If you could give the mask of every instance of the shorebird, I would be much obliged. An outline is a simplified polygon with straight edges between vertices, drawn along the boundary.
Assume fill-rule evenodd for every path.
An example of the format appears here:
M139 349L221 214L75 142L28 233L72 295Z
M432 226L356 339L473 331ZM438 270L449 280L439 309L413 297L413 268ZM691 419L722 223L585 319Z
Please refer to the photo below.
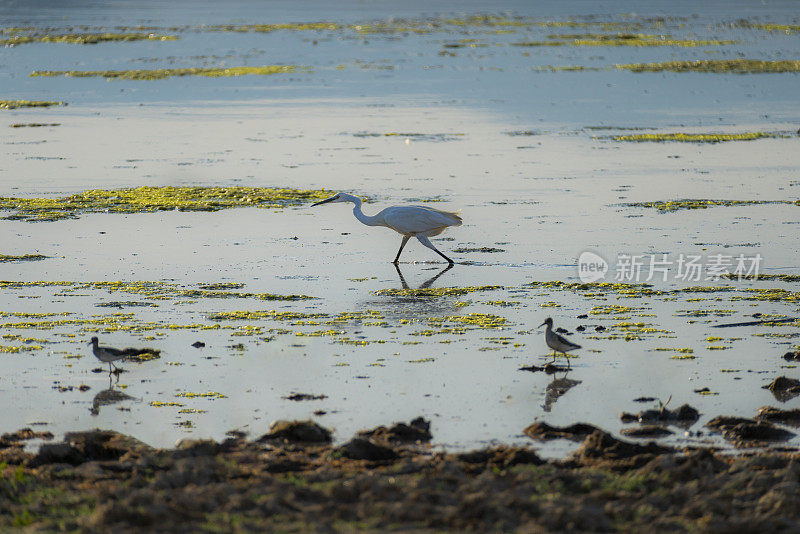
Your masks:
M89 344L92 344L94 354L100 361L109 363L109 370L111 373L112 362L122 359L131 358L137 361L143 361L146 359L158 358L161 351L156 349L148 348L134 348L130 347L123 349L118 349L110 347L98 346L98 339L96 336L91 338Z
M459 226L463 223L459 213L439 210L424 206L394 206L386 208L372 216L365 215L361 209L362 199L346 193L339 193L329 198L313 204L315 206L327 203L350 202L354 204L353 214L362 223L369 226L385 226L403 235L400 247L395 258L392 263L397 264L402 250L410 238L415 237L421 244L437 253L451 265L455 262L438 250L430 241L429 237L438 235L445 231L449 226Z
M92 347L93 354L101 361L109 364L109 373L112 373L112 365L116 370L117 368L112 362L125 358L130 355L129 349L122 350L111 347L99 346L99 341L97 336L91 338L90 343Z
M549 316L540 326L547 325L545 333L545 340L548 347L554 350L554 358L552 363L554 364L557 356L557 352L561 352L567 358L568 368L570 365L569 358L566 353L573 350L581 348L581 346L573 343L552 330L553 326L553 320Z

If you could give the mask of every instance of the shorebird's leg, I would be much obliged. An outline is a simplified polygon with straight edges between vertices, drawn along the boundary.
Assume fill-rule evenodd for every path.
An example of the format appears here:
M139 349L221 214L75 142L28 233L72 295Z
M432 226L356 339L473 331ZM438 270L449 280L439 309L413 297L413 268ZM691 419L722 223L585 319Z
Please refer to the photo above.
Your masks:
M556 363L557 355L556 351L554 348L553 357L553 362L552 360L551 364L555 364Z
M396 256L393 262L391 262L397 265L400 255L404 247L407 243L411 236L405 235L402 238L401 244Z
M568 365L567 367L568 371L571 367L571 364L569 356L567 353L563 353L565 357L567 360Z
M454 264L453 260L446 256L433 245L430 241L427 236L417 234L416 237L421 244L434 251L443 258L451 265Z

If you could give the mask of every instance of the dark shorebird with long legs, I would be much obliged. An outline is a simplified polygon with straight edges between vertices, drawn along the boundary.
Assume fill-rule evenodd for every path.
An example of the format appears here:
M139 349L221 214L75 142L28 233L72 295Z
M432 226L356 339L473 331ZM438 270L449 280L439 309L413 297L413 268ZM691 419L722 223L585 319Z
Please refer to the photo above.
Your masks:
M553 357L553 361L550 365L555 363L557 355L557 352L561 352L567 360L568 368L571 366L567 352L574 350L582 347L570 341L553 331L553 319L548 317L540 326L546 325L545 340L548 347L554 350Z

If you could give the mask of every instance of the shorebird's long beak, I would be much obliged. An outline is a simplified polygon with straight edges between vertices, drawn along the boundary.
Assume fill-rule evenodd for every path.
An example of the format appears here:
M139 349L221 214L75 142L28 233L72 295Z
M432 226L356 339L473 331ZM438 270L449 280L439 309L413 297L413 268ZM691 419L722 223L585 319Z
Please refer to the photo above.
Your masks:
M537 328L542 326L546 325L546 322L543 322L543 323L537 326Z
M338 197L334 196L327 199L312 204L312 208L314 206L316 206L330 202L334 201L334 200Z

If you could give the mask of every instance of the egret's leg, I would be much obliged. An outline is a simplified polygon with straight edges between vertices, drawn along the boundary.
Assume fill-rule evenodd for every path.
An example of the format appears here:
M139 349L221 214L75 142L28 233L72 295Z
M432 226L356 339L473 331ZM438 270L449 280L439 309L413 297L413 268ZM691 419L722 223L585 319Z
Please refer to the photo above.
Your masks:
M403 235L402 240L400 247L396 256L393 262L396 266L397 265L400 255L404 247L410 238L412 236Z
M416 237L421 244L430 249L434 251L447 261L451 265L455 263L449 258L437 249L430 241L426 235L417 234Z

